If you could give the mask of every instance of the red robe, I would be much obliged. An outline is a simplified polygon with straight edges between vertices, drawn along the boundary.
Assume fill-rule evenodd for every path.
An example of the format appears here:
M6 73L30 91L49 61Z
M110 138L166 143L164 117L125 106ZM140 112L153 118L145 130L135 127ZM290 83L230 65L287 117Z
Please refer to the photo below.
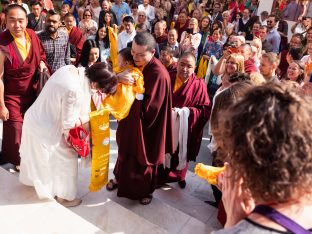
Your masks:
M163 163L165 153L172 153L172 135L171 112L171 87L169 74L159 60L153 58L144 68L143 71L145 92L143 101L135 100L127 117L119 122L116 134L116 139L118 146L118 157L114 171L118 184L118 196L125 197L136 200L144 198L153 193L156 187L157 171L158 165Z
M165 34L159 37L156 37L156 36L154 33L154 37L156 41L156 43L160 44L163 43L167 43L168 39L168 37L166 33Z
M188 132L187 155L187 161L195 161L200 149L204 127L208 120L210 116L211 107L206 85L203 79L199 79L193 74L188 80L185 84L172 94L172 107L182 108L183 107L189 107L190 113L188 120ZM159 167L159 184L171 182L176 182L181 180L185 180L185 176L188 168L188 162L184 169L178 172L175 168L179 165L178 150L173 154L171 156L171 168L164 170L162 166ZM171 76L171 84L173 88L175 83L176 77L176 72L174 75L172 72Z
M75 45L76 51L76 64L78 64L79 59L81 55L83 45L85 41L85 36L84 38L83 34L79 28L75 27L73 27L69 35L69 41L74 47Z
M21 56L12 36L8 30L0 34L0 49L6 57L4 64L4 73L3 77L4 87L4 101L9 113L9 120L3 122L3 137L1 162L9 162L15 165L19 165L20 161L19 150L21 139L23 117L26 111L36 99L36 82L34 77L41 61L46 61L46 59L43 47L39 39L34 31L30 29L26 29L31 41L31 45L29 53L24 62Z
M182 33L188 29L189 25L189 21L188 19L184 26L181 27L179 22L176 23L175 28L177 30L178 34L178 40L176 41L180 42Z

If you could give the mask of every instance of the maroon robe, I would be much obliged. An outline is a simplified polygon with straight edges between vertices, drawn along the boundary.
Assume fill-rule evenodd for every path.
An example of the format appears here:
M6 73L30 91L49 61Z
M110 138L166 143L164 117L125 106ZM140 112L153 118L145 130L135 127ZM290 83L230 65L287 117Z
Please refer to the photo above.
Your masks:
M154 33L154 37L156 41L156 43L160 44L163 43L167 43L168 39L168 38L167 34L165 34L159 37L156 37L156 35Z
M75 27L73 27L69 35L69 41L74 47L75 45L76 51L76 64L78 64L79 59L81 55L83 45L85 41L85 36L84 38L83 34L79 28Z
M136 200L147 197L154 192L156 186L157 172L158 165L163 163L165 153L172 153L172 134L171 111L171 87L169 74L159 60L153 58L144 68L143 71L145 92L143 101L135 100L127 117L119 122L116 134L116 139L118 146L118 157L114 171L118 184L117 196L125 197Z
M178 33L178 37L177 41L180 42L182 33L188 29L189 25L189 21L188 19L184 26L181 27L179 22L176 23L175 28L176 29Z
M170 77L176 75L177 69L177 62L173 62L167 67L166 67L168 72L170 76ZM170 86L173 87L175 86Z
M244 62L245 72L249 74L255 72L257 72L257 68L254 62L252 62L254 61L250 59L248 60L247 60Z
M203 79L198 78L193 74L186 83L172 94L172 107L182 108L185 107L189 107L190 113L188 120L188 132L187 155L187 161L195 161L200 149L204 127L208 120L210 115L211 107L206 85ZM185 180L186 173L188 168L188 162L184 169L180 171L175 170L179 163L178 150L173 154L171 156L171 169L163 169L163 165L159 167L159 179L158 183L161 184L171 182L175 182ZM171 84L173 88L175 83L176 77L176 73L171 75Z
M26 29L31 41L31 45L29 53L24 62L12 36L8 30L0 34L0 49L6 57L4 64L4 72L3 76L4 88L4 101L9 113L9 120L3 122L3 136L1 161L11 163L18 166L20 162L19 149L21 138L23 118L26 111L36 99L36 86L35 75L41 61L46 61L46 59L43 47L39 39L34 31L30 29Z

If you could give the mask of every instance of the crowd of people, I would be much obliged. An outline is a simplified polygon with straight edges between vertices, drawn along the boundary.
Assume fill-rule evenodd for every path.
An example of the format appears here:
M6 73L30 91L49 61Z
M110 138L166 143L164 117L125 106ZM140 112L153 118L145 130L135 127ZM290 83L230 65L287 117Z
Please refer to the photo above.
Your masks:
M69 130L80 125L89 125L91 109L102 109L109 102L112 113L118 120L116 139L118 146L118 156L113 177L109 181L105 188L110 191L117 189L117 195L138 201L145 206L152 202L154 190L168 183L177 182L182 189L187 186L186 175L189 161L195 161L201 146L204 128L208 126L211 139L209 144L214 166L225 166L225 172L220 175L217 186L212 185L215 201L206 201L219 209L219 220L226 228L215 233L312 233L308 215L312 212L311 187L311 129L309 121L311 115L312 75L312 2L304 0L275 1L271 15L266 11L258 12L258 0L126 0L65 0L59 5L49 0L18 1L1 0L0 29L0 117L3 121L3 141L0 162L13 164L20 173L20 182L34 187L40 198L55 199L66 207L78 206L82 201L77 197L77 174L78 156L67 142ZM38 97L38 90L43 71L51 75ZM286 20L297 21L290 29Z

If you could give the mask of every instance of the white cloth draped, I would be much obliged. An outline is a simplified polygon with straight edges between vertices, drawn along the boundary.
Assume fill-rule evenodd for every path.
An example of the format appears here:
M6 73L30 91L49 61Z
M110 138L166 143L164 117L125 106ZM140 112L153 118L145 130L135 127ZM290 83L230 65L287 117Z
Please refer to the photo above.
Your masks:
M68 146L63 136L69 129L73 128L78 119L86 116L90 112L91 92L89 81L85 76L83 67L77 68L72 65L68 65L61 68L54 73L45 85L39 96L33 105L29 108L25 114L22 133L22 137L20 149L21 163L20 174L19 178L22 183L30 186L34 186L39 198L45 198L52 199L56 196L67 200L71 200L75 199L77 192L77 177L78 163L77 154L72 148Z
M189 108L185 107L181 108L173 108L172 111L173 134L173 152L176 152L179 145L179 154L178 152L179 159L179 163L176 169L181 170L185 168L187 160L187 153L188 131L188 119L190 112ZM170 168L170 163L171 157L170 153L165 155L164 167L166 168Z

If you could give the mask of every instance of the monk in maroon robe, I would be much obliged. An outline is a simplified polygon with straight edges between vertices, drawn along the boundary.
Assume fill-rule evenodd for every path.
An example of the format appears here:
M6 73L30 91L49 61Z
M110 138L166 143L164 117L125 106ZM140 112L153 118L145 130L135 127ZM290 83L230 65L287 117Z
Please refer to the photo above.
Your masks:
M135 100L127 117L119 122L116 134L116 139L118 146L118 158L115 167L114 172L118 185L118 190L117 195L131 199L138 200L145 205L150 203L156 186L157 172L158 166L163 163L165 153L172 152L171 102L171 96L170 77L164 66L154 56L156 43L152 35L144 32L136 35L132 44L132 53L136 66L141 67L144 78L144 85L145 91L143 101ZM111 191L112 179L106 188Z
M166 68L170 76L176 76L177 70L177 62L175 62L173 56L174 58L174 52L171 47L167 46L166 46L162 48L160 52L160 60L162 63Z
M74 46L76 53L75 64L77 65L78 62L81 55L83 45L85 41L85 37L83 35L82 31L78 28L74 26L75 20L75 16L70 13L69 13L65 15L65 19L64 19L66 27L69 33L69 41L72 46Z
M36 82L37 84L36 75L38 69L46 68L45 61L45 55L43 47L39 39L34 31L30 29L26 29L27 24L26 15L26 11L21 6L13 4L13 5L8 6L6 14L7 26L8 30L0 34L0 67L3 67L4 71L1 80L3 87L3 97L0 97L1 110L0 115L3 120L3 130L2 153L0 159L1 163L8 162L18 166L20 163L19 148L21 140L23 117L26 111L36 99ZM16 43L12 35L13 35L17 38L27 40L26 33L27 33L30 40L30 48L27 57L24 59L18 48ZM21 23L22 30L16 32L13 22L18 19Z
M187 153L187 161L195 161L200 149L204 127L208 120L210 115L210 103L206 85L203 79L197 78L194 73L196 60L193 54L189 53L185 53L180 58L178 62L177 71L175 74L171 73L171 83L173 88L172 101L172 108L180 108L187 107L190 111L188 119L188 130ZM184 188L186 184L185 179L186 173L188 169L188 162L183 170L175 170L179 163L179 145L177 151L171 155L171 159L170 168L163 169L163 165L159 167L159 184L174 182L179 182L180 187Z

